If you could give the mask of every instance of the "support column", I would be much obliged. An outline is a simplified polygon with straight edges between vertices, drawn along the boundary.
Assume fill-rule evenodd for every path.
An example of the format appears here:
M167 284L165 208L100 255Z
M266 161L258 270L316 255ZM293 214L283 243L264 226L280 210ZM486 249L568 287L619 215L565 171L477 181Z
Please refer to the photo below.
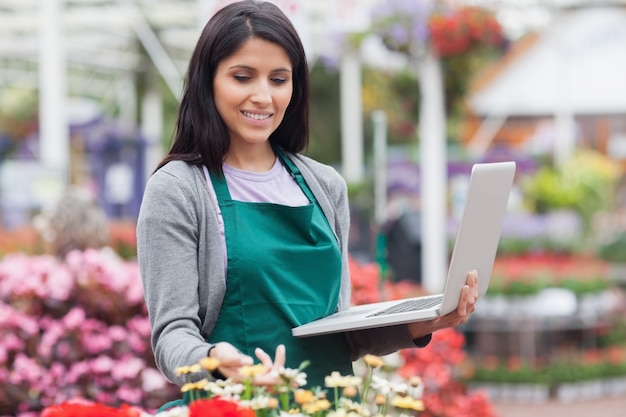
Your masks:
M431 293L442 292L447 273L448 260L447 251L446 217L447 171L445 120L445 113L442 70L439 58L429 50L419 61L419 79L421 95L419 129L420 151L420 195L422 230L422 283L425 289Z
M372 118L374 129L373 141L374 145L374 196L375 206L374 214L377 227L381 227L385 222L387 218L387 125L387 117L385 112L381 110L375 110L372 114Z
M343 176L348 183L357 183L363 181L363 129L362 98L361 85L362 87L361 65L360 60L356 51L349 51L344 54L341 60L340 77L340 100L341 122L342 160L342 171Z
M59 173L60 179L64 184L69 180L69 132L68 119L65 57L62 38L62 0L39 0L40 16L39 79L39 158L42 165Z
M149 178L159 162L164 157L164 151L160 141L163 134L163 101L157 86L156 74L152 73L148 75L148 80L146 84L146 89L141 99L141 131L146 141L145 156L145 179Z

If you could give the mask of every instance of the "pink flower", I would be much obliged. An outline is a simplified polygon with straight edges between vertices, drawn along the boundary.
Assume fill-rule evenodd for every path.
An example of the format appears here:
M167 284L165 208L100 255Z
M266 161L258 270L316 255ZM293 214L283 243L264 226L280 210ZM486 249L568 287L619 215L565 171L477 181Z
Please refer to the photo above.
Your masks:
M120 326L111 326L108 330L108 334L111 339L116 342L119 342L125 340L129 335L127 330Z
M114 361L110 357L106 356L99 356L91 362L91 370L96 373L106 373L110 372L114 365Z
M72 308L63 318L62 323L69 329L78 329L85 320L86 316L84 309L79 307Z
M145 367L146 365L144 361L140 358L132 356L126 356L120 361L115 364L111 372L112 378L117 381L128 379L136 378Z
M168 382L163 376L161 372L154 368L146 368L141 372L142 388L144 391L149 392L160 390L165 388Z
M9 382L18 385L22 383L25 383L31 386L36 386L39 380L41 375L44 371L35 360L27 356L22 353L18 353L13 364L13 368L10 372L9 377Z
M133 404L136 404L140 402L143 394L140 388L132 388L125 385L119 388L116 392L116 396L122 401Z

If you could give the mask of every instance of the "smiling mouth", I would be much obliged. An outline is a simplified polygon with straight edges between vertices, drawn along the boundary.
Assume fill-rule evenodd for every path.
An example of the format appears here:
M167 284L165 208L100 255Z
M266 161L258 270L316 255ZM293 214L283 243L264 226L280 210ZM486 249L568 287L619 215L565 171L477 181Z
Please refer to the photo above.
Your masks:
M271 116L271 114L261 114L251 113L244 111L241 112L245 117L250 118L256 120L266 120L270 118Z

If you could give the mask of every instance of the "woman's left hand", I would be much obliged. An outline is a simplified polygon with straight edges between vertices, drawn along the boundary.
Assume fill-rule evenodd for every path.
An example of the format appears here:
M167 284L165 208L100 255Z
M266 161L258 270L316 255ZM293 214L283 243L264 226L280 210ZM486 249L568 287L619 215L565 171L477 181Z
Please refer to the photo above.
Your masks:
M284 367L286 359L286 350L284 345L280 344L276 349L274 360L266 352L259 348L256 347L255 354L265 368L267 372L254 376L254 382L257 385L264 385L269 386L278 384L282 382L280 374Z
M455 327L468 321L470 315L475 309L475 305L478 298L478 282L477 271L473 270L468 273L466 284L462 290L458 306L456 310L446 315L432 320L413 322L408 325L409 331L414 339L425 336L439 330L451 327Z

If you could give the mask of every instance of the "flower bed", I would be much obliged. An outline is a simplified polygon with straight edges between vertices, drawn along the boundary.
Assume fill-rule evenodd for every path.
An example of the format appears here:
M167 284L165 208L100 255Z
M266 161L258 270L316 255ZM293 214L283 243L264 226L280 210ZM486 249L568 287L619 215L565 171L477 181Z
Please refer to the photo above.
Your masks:
M483 394L473 394L452 405L440 401L428 410L425 404L426 383L420 377L413 375L403 378L395 371L397 366L391 366L378 356L366 355L360 363L362 374L345 376L335 372L325 378L324 389L320 387L309 389L301 388L306 382L306 363L298 369L282 369L276 375L276 382L269 385L257 383L257 377L267 380L267 371L262 364L243 367L240 372L241 381L225 380L210 381L207 375L219 365L216 359L205 358L197 364L179 368L178 372L189 381L180 389L188 395L189 404L177 405L155 414L156 417L269 417L291 415L311 417L372 416L418 416L493 417L494 415L488 402ZM68 417L72 416L109 417L153 417L136 408L123 406L118 409L91 402L68 402L46 407L40 417Z
M140 405L146 409L156 408L166 399L177 395L175 387L169 385L155 368L149 341L150 328L144 303L141 283L136 263L123 261L112 253L91 250L84 252L72 252L64 263L50 256L29 256L19 253L6 255L0 263L0 374L0 415L27 415L38 412L44 407L72 398L83 398L114 406L124 403Z
M553 398L566 402L594 399L604 396L626 395L626 348L622 346L614 346L606 349L597 349L568 355L553 362L541 365L530 365L517 358L510 358L504 362L493 358L474 364L475 368L470 370L466 381L472 389L487 390L494 401L540 402Z
M584 395L571 395L582 386L604 387L588 391L596 396L611 395L623 386L619 381L626 377L626 337L623 330L624 292L610 279L610 264L592 254L555 253L539 251L518 255L499 256L494 266L492 281L487 296L479 302L478 309L466 329L471 336L472 361L467 363L469 369L466 381L472 386L488 390L493 400L535 402L555 398L564 401L588 398Z
M0 261L0 415L35 417L46 407L46 417L77 416L133 416L153 412L166 402L180 397L179 388L167 382L155 367L149 342L150 331L137 263L124 260L111 251L88 250L84 252L71 252L63 262L51 256L16 253L7 254ZM465 385L460 382L459 365L463 360L464 336L453 330L437 332L428 348L405 350L396 355L398 361L389 378L420 376L423 382L423 417L493 417L488 398L480 393L467 394ZM402 297L410 293L420 293L421 289L406 283L381 282L378 267L374 264L361 264L351 261L350 267L354 281L354 304Z
M489 295L523 296L536 294L547 288L560 288L569 289L577 295L587 294L607 290L612 284L609 278L610 265L605 261L591 255L583 254L565 254L546 252L538 252L511 256L501 256L496 259L488 292Z

